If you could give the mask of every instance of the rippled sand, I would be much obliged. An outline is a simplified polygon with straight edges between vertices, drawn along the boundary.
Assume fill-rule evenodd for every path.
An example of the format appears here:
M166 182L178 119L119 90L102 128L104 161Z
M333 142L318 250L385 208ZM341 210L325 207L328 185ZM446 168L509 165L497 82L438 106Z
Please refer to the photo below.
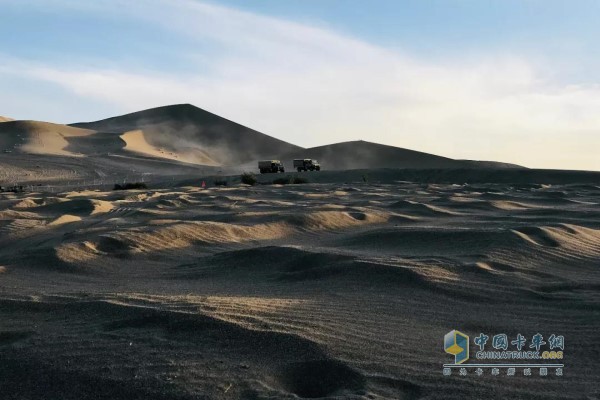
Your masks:
M435 185L405 183L372 185L325 184L241 187L203 189L191 187L137 191L0 194L0 397L4 399L112 399L283 398L312 397L415 399L513 398L532 399L599 397L598 374L594 366L600 352L600 187L593 185ZM478 332L517 334L554 333L566 336L565 376L443 377L441 365L451 361L442 349L443 335L454 328L475 336Z

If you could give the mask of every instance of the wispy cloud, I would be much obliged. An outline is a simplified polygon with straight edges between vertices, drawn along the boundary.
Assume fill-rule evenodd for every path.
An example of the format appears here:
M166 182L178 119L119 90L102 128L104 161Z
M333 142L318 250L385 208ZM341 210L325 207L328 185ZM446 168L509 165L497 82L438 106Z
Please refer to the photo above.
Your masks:
M120 67L112 61L110 68L84 66L76 63L48 63L4 58L0 74L26 76L33 80L50 82L85 99L94 99L118 106L125 112L172 103L189 102L264 132L301 145L309 146L354 139L365 139L460 158L490 159L518 163L536 167L556 167L600 170L597 151L600 147L600 85L579 86L552 81L549 67L541 68L522 56L506 53L435 62L384 48L341 34L322 26L312 26L189 0L130 2L104 0L94 3L91 10L69 1L52 1L52 7L79 7L78 12L118 12L121 17L144 21L148 26L170 31L185 39L186 45L173 44L189 62L184 71L176 74L164 69ZM196 51L194 44L211 44L210 51Z

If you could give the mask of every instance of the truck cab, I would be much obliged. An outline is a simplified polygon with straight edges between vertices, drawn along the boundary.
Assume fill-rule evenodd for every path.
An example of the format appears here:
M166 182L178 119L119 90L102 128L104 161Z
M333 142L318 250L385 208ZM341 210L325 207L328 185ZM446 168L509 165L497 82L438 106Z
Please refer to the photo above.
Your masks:
M268 173L274 173L285 172L284 166L280 160L263 160L258 162L258 167L261 174Z
M319 162L315 159L294 159L293 162L293 167L297 169L298 172L307 171L320 171L321 168Z

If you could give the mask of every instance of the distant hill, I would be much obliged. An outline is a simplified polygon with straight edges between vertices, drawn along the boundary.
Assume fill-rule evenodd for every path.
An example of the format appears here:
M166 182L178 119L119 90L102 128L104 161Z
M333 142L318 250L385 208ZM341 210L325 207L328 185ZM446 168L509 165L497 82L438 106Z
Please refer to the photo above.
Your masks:
M464 164L468 167L481 168L486 168L497 169L495 168L504 169L527 169L526 167L515 164L507 163L492 161L487 161L465 160L457 160Z
M4 122L13 121L13 119L11 118L0 116L0 123Z
M519 167L500 163L457 160L422 152L391 146L369 142L363 140L344 142L289 152L281 158L287 161L296 158L311 158L319 160L324 169L334 170L380 168L425 168L429 169L458 168L494 168Z
M100 132L121 134L127 145L124 149L156 157L178 156L177 160L208 165L237 165L265 158L276 158L283 154L301 149L300 147L269 136L188 104L181 104L155 108L89 123L77 123L70 126L90 129Z
M67 125L33 121L8 121L0 124L0 151L4 154L31 154L74 157L90 156L99 171L106 165L109 169L119 161L128 160L144 164L151 162L156 163L152 174L161 174L160 168L172 169L175 164L185 163L181 168L210 167L234 172L242 170L255 170L257 159L281 159L289 171L294 158L311 158L319 160L324 170L367 169L375 168L412 169L491 169L524 168L515 165L486 161L459 160L407 149L364 141L350 141L305 149L259 132L188 104L181 104L150 109L93 122L84 122Z

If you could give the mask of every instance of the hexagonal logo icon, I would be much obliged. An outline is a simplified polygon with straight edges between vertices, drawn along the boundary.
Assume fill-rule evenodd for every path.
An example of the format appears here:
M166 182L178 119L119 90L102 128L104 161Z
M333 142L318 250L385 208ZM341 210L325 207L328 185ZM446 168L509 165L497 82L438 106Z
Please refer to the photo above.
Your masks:
M445 352L449 354L454 355L455 359L455 364L461 364L469 359L469 337L466 335L456 330L454 330L447 333L444 337L444 348Z

